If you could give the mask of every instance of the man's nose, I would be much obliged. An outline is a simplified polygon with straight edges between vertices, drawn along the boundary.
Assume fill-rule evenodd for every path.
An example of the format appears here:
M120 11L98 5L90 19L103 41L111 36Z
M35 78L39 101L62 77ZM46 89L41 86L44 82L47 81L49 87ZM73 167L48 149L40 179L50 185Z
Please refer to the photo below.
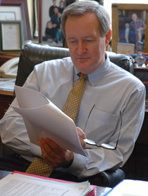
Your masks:
M77 51L80 55L81 54L85 52L86 52L86 45L83 41L79 41L81 42L78 42Z

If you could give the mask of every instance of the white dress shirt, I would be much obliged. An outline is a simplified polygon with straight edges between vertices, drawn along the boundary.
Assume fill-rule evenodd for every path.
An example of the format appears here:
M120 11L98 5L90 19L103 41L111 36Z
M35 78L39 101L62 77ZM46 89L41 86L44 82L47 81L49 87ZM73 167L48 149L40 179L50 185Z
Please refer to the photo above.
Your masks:
M110 150L99 147L91 147L86 149L87 157L74 153L74 159L72 165L66 170L71 173L79 177L86 177L111 168L122 167L131 154L133 150L135 142L140 132L144 117L145 109L145 88L141 81L133 75L114 64L110 62L108 57L105 62L94 72L88 75L88 78L86 84L86 88L80 106L76 122L76 126L80 127L85 132L87 137L95 141L99 145L102 143L107 143L118 147L114 150ZM71 89L79 77L78 71L73 64L70 57L56 60L47 61L35 66L34 70L30 75L24 85L26 87L39 91L49 98L56 106L62 109L66 101L68 95ZM28 160L32 160L33 156L41 156L41 152L40 147L30 143L28 136L22 117L18 114L10 107L4 117L0 122L0 131L2 142L12 148L16 152ZM15 98L13 105L18 106Z

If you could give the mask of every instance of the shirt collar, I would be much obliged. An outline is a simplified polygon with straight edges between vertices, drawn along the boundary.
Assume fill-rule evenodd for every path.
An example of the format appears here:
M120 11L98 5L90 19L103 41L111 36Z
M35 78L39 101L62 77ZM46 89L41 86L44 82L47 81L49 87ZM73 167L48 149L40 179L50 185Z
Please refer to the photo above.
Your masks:
M108 62L110 62L108 57L106 53L106 59L104 63L97 69L93 72L89 74L88 75L88 80L92 86L95 86L98 82L98 81L106 71L110 68L110 63ZM80 73L78 69L74 66L74 82L75 82L79 79L80 75Z

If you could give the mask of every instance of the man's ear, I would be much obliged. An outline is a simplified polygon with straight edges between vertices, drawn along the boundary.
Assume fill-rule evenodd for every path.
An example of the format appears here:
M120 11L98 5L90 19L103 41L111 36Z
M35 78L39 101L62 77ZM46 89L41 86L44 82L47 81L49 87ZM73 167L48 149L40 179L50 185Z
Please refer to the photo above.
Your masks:
M106 35L105 38L106 36L106 42L105 40L106 45L106 47L109 43L111 39L112 34L112 30L110 29Z

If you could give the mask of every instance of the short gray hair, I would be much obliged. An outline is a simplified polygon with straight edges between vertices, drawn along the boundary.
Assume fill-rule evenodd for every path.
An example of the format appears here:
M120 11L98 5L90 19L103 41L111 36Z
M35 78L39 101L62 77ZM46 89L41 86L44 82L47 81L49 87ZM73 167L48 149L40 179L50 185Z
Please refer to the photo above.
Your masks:
M65 34L65 25L66 21L69 16L83 16L85 13L90 12L94 13L97 17L100 24L101 29L100 30L101 35L103 38L107 34L110 29L110 18L107 12L102 5L101 6L98 2L91 0L87 0L83 1L77 1L71 4L65 8L63 13L62 16L61 22L62 24L62 29L64 36Z

